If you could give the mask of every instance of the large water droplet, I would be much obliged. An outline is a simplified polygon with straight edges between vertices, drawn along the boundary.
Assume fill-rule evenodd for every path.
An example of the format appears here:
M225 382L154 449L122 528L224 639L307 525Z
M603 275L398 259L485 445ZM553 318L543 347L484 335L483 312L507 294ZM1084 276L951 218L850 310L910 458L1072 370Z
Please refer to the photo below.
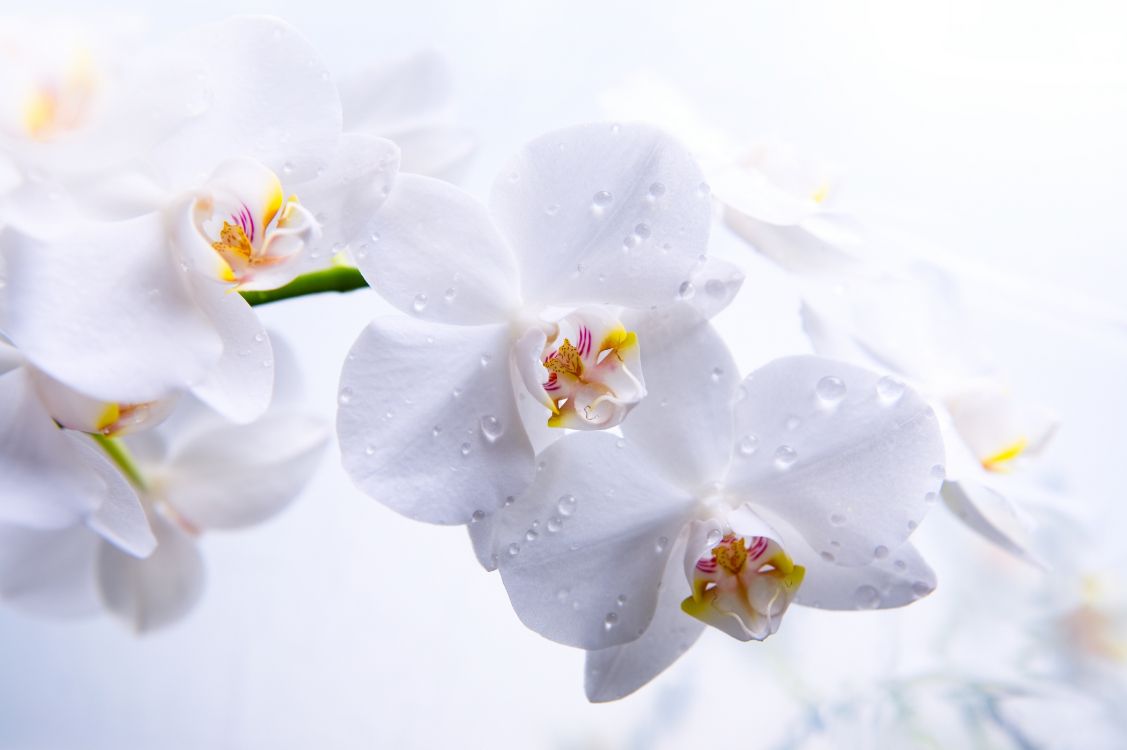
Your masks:
M539 536L538 532L531 528L526 531L525 537L526 541L531 542L536 540Z
M503 426L499 419L493 415L486 415L481 417L480 422L481 432L489 443L494 443L503 435Z
M549 533L557 533L563 528L563 520L558 516L551 516L546 523L546 528Z
M413 298L412 307L415 313L420 313L424 311L427 305L428 301L427 295L423 293L419 293Z
M718 529L711 529L706 536L706 545L711 548L719 544L723 537L722 532Z
M471 523L478 523L485 519L486 515L484 511L480 510L475 510L471 516Z
M755 435L749 434L741 438L737 445L740 455L747 457L753 455L757 450L759 446L759 438Z
M695 287L690 281L686 280L680 284L678 291L678 295L681 299L686 300L691 299L695 294Z
M887 558L890 552L887 546L879 545L874 548L873 554L874 558L879 559L883 559Z
M557 504L557 509L560 515L566 518L570 516L574 513L577 503L576 498L572 495L568 494L560 497Z
M613 195L607 191L600 191L595 193L592 200L593 202L593 206L600 209L610 205L613 201Z
M635 226L634 233L635 235L642 240L648 239L652 233L650 228L646 223L641 223Z
M774 462L777 468L782 469L786 469L793 465L797 459L797 453L794 448L786 445L781 445L776 450L774 456Z
M864 585L857 588L854 594L854 604L857 609L874 609L878 608L881 602L881 597L879 592L872 586L868 585Z
M604 626L605 630L610 631L615 626L618 621L618 616L615 612L607 613L604 619Z
M905 390L905 386L903 382L891 376L884 376L877 381L876 388L877 394L881 401L887 405L891 405L901 398Z
M815 391L818 398L825 406L833 406L841 402L844 398L846 394L846 385L840 378L833 376L827 376L820 379L816 385Z

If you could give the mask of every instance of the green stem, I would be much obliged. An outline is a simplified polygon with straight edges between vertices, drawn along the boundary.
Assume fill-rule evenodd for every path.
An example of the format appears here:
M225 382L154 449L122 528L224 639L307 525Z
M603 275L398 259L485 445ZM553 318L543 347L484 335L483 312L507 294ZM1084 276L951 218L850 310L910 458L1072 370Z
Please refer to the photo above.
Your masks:
M338 266L330 268L301 275L286 285L276 289L263 291L244 291L240 293L249 304L253 306L266 304L291 298L326 292L347 292L369 286L357 268Z
M138 490L144 490L146 486L143 477L132 456L125 445L121 440L98 434L92 434L91 437L134 485Z

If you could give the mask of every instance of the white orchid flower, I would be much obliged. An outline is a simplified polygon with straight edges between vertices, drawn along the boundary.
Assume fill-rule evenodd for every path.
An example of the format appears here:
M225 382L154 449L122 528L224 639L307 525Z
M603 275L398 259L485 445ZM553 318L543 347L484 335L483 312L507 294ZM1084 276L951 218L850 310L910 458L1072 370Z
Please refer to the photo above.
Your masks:
M338 82L343 108L344 126L347 131L373 134L394 141L402 153L401 169L406 172L446 179L450 179L469 158L475 147L475 139L465 130L457 126L453 110L453 74L447 61L436 52L424 51L389 63L379 64L340 78Z
M316 467L329 434L325 425L317 419L280 406L250 425L232 425L194 402L187 402L161 427L126 438L140 487L131 488L119 470L98 454L115 502L129 496L135 504L139 493L144 509L138 504L139 522L156 537L156 547L146 559L138 559L92 534L88 523L37 529L0 520L0 599L43 615L88 615L106 609L143 632L173 623L189 612L203 591L204 565L196 540L204 531L240 529L265 521L284 509L303 489ZM6 445L0 456L11 458ZM40 472L47 467L30 465Z
M84 432L101 435L124 434L150 418L158 421L165 406L153 404L127 415L107 405L100 405L72 392L30 366L0 336L0 525L26 528L29 532L47 535L78 526L100 536L134 556L144 557L152 552L155 543L137 495L121 477L105 455Z
M353 240L383 200L396 170L397 152L393 144L373 136L341 133L341 107L333 82L307 43L285 24L268 18L238 18L194 31L142 61L167 78L164 84L180 95L178 125L137 156L137 169L121 169L92 199L91 215L129 217L111 221L68 222L44 236L20 229L19 217L11 217L2 241L7 270L7 308L0 315L6 334L36 368L92 398L129 405L154 401L186 388L234 421L250 421L268 406L273 378L273 357L265 331L247 304L233 292L279 286ZM71 198L84 201L90 194L74 190Z
M507 507L469 527L480 558L499 569L516 612L525 624L554 641L587 649L587 695L593 701L613 700L633 692L666 669L709 624L740 640L760 640L775 632L790 603L830 609L873 609L905 605L933 591L935 576L907 539L939 496L944 448L932 409L914 392L852 365L806 356L776 360L741 382L725 345L704 320L683 308L648 314L634 325L640 339L649 395L622 425L622 438L606 433L568 435L545 450L534 484Z
M493 510L528 486L534 472L533 445L517 407L528 410L532 430L547 424L578 429L613 428L646 392L636 353L647 346L620 323L618 307L647 308L672 302L699 265L707 242L710 212L707 188L689 154L663 133L643 126L598 124L574 127L546 135L526 145L496 181L488 209L449 183L403 174L379 216L371 248L355 253L358 266L371 286L395 306L413 316L376 319L357 339L342 370L338 427L345 469L361 489L402 514L432 522L459 525ZM730 287L720 282L717 293L727 295Z

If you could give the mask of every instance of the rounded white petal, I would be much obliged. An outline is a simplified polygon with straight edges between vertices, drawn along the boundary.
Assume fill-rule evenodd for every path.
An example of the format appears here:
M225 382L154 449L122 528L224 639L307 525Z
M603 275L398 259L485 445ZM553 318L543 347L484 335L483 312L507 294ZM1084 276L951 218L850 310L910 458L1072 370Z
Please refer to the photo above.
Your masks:
M672 301L707 247L711 213L711 196L700 170L685 147L663 132L646 125L587 124L550 133L530 142L502 171L491 194L490 209L518 257L526 299L545 304L614 303L642 309Z
M4 238L8 277L5 321L10 339L31 363L61 382L100 400L127 403L154 401L200 379L220 356L221 342L208 318L202 313L167 250L165 227L161 216L154 214L127 221L87 225L46 246L27 236L8 231Z
M105 483L105 491L101 504L86 518L86 525L107 541L134 557L145 557L152 553L156 542L137 492L125 477L109 459L87 436L68 433L67 437L83 460Z
M370 285L397 308L423 319L462 324L490 323L504 319L520 306L520 289L515 260L484 207L465 192L440 180L405 174L398 177L393 190L374 222L367 253L354 252L356 263Z
M302 181L314 178L318 170L327 168L339 138L342 118L339 97L328 72L309 43L291 27L278 19L259 17L238 17L192 29L165 48L154 64L154 86L171 87L178 95L173 103L181 109L173 115L180 125L158 144L150 158L172 192L200 185L216 165L231 157L249 157L263 163L284 180Z
M332 256L350 246L356 256L379 249L372 242L369 226L388 195L399 168L399 150L392 142L368 134L346 133L341 137L338 148L325 171L314 180L294 186L292 191L306 208L311 211L321 227L321 236L298 258L299 272L311 270L326 263Z
M169 625L182 618L189 612L201 596L205 577L204 565L194 539L157 513L153 513L150 520L159 545L147 559L137 559L108 544L102 544L97 557L97 577L102 600L108 609L140 632L147 632Z
M723 310L729 305L741 288L746 277L739 267L715 257L708 257L704 263L698 265L688 280L679 290L679 297L691 303L705 318L711 318Z
M314 473L329 437L328 427L321 420L303 415L283 413L269 414L251 425L223 427L197 434L170 457L164 474L163 499L190 525L199 529L237 528L258 523L278 513L300 494Z
M57 528L78 523L102 502L105 490L103 482L87 465L74 446L44 408L25 369L17 368L0 376L0 522L42 528Z
M226 286L196 274L190 274L195 303L207 314L222 342L222 353L217 362L190 388L193 394L229 420L239 423L251 422L261 416L269 406L273 392L275 368L271 342L263 325L251 306L239 295Z
M344 468L360 489L397 512L424 521L447 524L468 523L475 511L489 512L529 486L534 472L533 453L516 409L509 359L511 334L507 324L487 326L449 326L395 317L375 320L356 340L342 370L337 425Z
M661 580L654 615L642 636L631 642L608 648L587 652L585 668L585 688L588 699L593 702L606 702L623 698L647 684L675 662L697 639L706 627L704 623L686 614L681 608L681 603L689 592L680 562L684 555L684 536L674 545Z
M601 649L631 641L641 636L653 615L659 588L673 545L693 508L693 499L662 480L644 450L609 433L575 433L555 443L543 453L535 482L517 501L495 514L493 536L498 566L511 601L522 622L551 640L588 649Z
M99 538L83 525L78 524L55 530L45 530L0 524L0 601L38 615L69 617L88 615L100 611L101 603L98 597L95 578L95 564Z
M698 491L705 483L722 479L732 451L732 404L739 379L737 367L722 339L702 316L684 302L651 312L628 315L623 323L637 334L647 395L622 424L623 434L648 451L655 459L654 463L689 492Z
M858 256L864 252L863 240L852 226L848 218L831 214L819 213L798 223L771 223L729 208L724 214L727 225L760 253L789 272L800 276L825 277L856 271L860 268Z
M944 452L937 419L925 402L902 383L840 362L805 356L778 359L750 375L743 384L745 397L736 403L736 445L727 488L757 508L764 508L792 525L819 554L830 554L839 565L869 564L875 547L897 548L905 541L937 498L943 473Z

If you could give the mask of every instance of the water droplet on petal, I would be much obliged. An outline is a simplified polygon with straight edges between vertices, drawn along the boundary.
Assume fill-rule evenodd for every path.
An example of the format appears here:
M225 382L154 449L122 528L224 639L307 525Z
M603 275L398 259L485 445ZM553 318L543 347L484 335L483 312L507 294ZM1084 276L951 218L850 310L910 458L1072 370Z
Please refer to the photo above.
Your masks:
M711 529L706 536L706 543L709 548L713 547L719 544L723 537L722 532L718 529Z
M486 415L481 417L480 422L481 432L489 443L494 443L503 435L503 426L499 419L492 415Z
M930 471L931 477L941 480L945 479L945 466L938 464L932 467Z
M874 609L878 608L881 602L881 597L879 592L872 586L868 585L864 585L857 588L854 594L854 604L857 609Z
M843 514L835 513L830 515L829 519L832 525L837 526L841 526L845 524L847 520Z
M627 601L627 597L625 594L621 594L617 597L616 602L619 607L623 607Z
M520 545L514 542L509 545L507 549L509 556L515 556L519 553L520 549Z
M918 597L922 597L928 595L933 591L933 587L927 583L922 581L917 581L912 584L912 592Z
M691 299L695 293L695 287L691 282L686 280L680 284L678 291L678 295L681 299L686 300Z
M611 612L606 614L604 621L604 626L605 630L610 631L616 624L618 620L618 616L615 612Z
M539 536L538 532L532 529L526 531L525 537L526 541L531 542L536 540Z
M634 234L639 238L643 240L648 239L651 235L651 229L646 223L639 223L634 230Z
M432 429L432 437L436 437L442 432L442 428L441 427L436 425Z
M714 367L710 375L710 377L713 383L719 383L724 373L723 369L719 367Z
M780 469L786 469L793 465L797 459L797 453L794 448L786 445L782 445L777 448L774 455L774 462L776 467Z
M563 527L563 520L558 516L553 516L546 522L546 528L549 533L558 533Z
M485 519L486 515L483 510L475 510L471 516L471 523L478 523Z
M704 198L708 197L711 193L711 187L707 183L703 182L698 185L697 192L700 197Z
M655 182L650 185L649 190L649 195L655 199L663 195L666 191L666 187L660 182Z
M755 435L749 434L740 439L738 446L738 451L743 456L750 456L754 454L758 448L759 444L759 438Z
M668 538L663 536L656 541L655 546L655 553L660 554L664 552L668 544Z
M874 548L873 554L874 558L879 559L884 559L888 557L890 551L887 546L880 545Z
M353 390L349 387L343 387L339 393L339 403L342 405L347 405L351 401L353 394Z
M456 291L454 287L450 287L445 290L444 295L444 300L448 303L453 301L456 295Z
M463 456L468 456L471 451L471 447L469 443L464 442L461 446L460 451Z
M593 199L593 206L600 209L604 208L613 202L613 197L611 193L607 191L599 191L594 194Z
M881 401L887 405L891 405L900 399L905 390L905 384L901 381L891 376L884 376L877 381L876 388L877 394Z
M572 495L568 494L560 497L557 504L557 509L560 515L566 518L570 516L574 513L577 503L576 498Z
M907 521L907 529L910 531L914 531L918 526L918 522L914 521Z
M824 561L832 563L835 558L833 554L827 551L820 552L820 556Z
M266 337L264 333L260 332L254 335L254 341L260 343L264 342Z
M846 394L846 385L840 378L833 376L827 376L820 379L816 385L815 390L818 398L825 406L833 406L841 402L844 398Z
M413 298L412 307L415 313L420 313L424 311L427 305L428 299L426 294L420 293Z

